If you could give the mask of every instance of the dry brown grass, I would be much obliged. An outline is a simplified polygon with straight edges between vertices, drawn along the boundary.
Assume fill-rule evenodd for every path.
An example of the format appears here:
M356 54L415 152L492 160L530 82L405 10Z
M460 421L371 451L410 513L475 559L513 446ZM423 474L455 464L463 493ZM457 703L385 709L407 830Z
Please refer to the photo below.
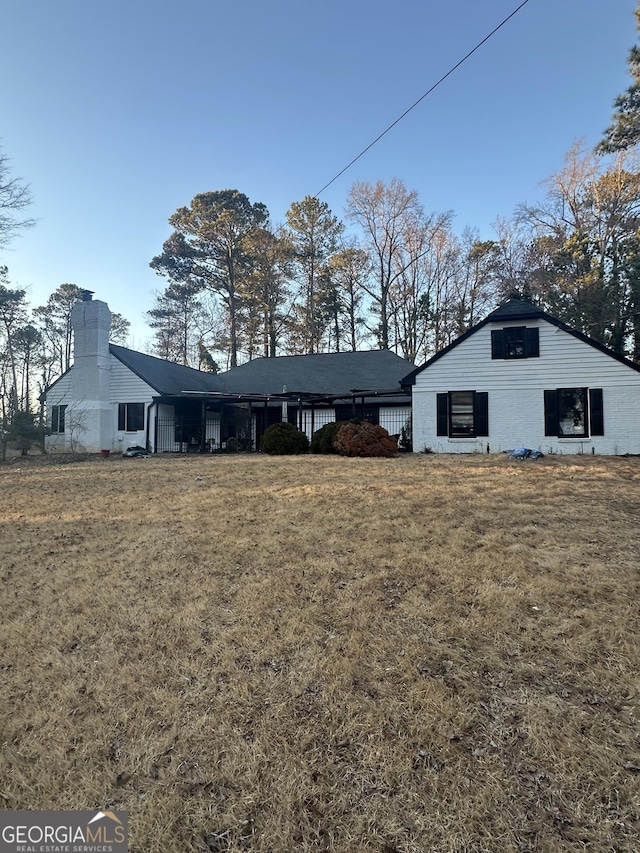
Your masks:
M18 463L0 468L0 803L6 808L127 808L136 853L335 851L378 851L382 853L507 853L511 851L637 851L640 847L640 738L638 726L640 512L640 459L555 458L519 463L496 457L406 457L393 459L210 457L93 460L71 465Z

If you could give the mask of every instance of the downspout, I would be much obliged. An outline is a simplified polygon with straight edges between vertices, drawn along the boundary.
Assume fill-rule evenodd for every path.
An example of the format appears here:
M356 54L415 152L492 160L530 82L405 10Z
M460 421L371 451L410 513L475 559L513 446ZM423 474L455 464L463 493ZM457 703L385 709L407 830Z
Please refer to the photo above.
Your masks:
M157 432L158 428L157 419L157 415L154 419L154 443L152 448L150 445L150 431L149 427L150 423L152 409L156 406L156 401L152 400L151 404L147 407L146 432L146 437L145 442L147 450L154 453L156 452L157 444Z

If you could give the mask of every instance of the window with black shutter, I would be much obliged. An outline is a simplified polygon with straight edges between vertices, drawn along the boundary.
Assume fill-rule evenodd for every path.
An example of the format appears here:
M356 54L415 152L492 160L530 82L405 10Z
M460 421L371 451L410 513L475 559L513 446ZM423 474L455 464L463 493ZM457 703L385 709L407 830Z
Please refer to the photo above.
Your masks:
M491 330L492 359L517 359L539 357L539 328L529 328L524 327L509 327L498 330Z
M604 435L603 394L602 389L572 388L561 388L544 391L544 403L545 435L563 438L585 438L589 436Z
M452 391L436 394L436 431L438 436L447 436L453 438L475 437L488 435L488 392L464 391Z

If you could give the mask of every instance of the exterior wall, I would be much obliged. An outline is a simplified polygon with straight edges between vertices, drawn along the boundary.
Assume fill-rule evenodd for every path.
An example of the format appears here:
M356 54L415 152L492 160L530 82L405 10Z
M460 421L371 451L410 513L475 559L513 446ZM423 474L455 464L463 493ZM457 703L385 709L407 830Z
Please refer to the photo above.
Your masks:
M413 446L416 453L427 447L436 452L499 452L523 446L550 454L592 453L610 455L630 453L640 454L640 373L542 319L487 324L417 375L413 391ZM544 409L544 389L573 388L603 388L604 435L582 438L545 436ZM451 438L436 435L436 394L456 390L488 392L489 436L474 438ZM523 326L539 328L540 357L521 359L491 359L491 329Z
M138 445L146 447L147 441L147 429L150 442L153 443L155 419L157 415L156 407L152 405L152 398L157 392L135 374L114 356L110 354L110 371L109 394L111 443L108 447L115 452L119 453L131 446ZM145 403L145 426L143 430L133 431L118 430L118 407L119 403Z
M52 406L67 405L69 413L65 418L65 433L53 433L46 436L45 441L46 452L69 452L71 448L71 441L74 434L70 431L73 423L73 411L71 387L71 371L67 371L47 393L46 406L46 419L47 429L51 428Z
M146 446L148 423L149 437L153 442L156 408L152 403L152 396L157 393L113 356L109 354L106 364L102 363L99 369L102 376L94 377L106 395L103 400L90 399L97 392L89 386L92 376L91 369L78 369L76 362L66 374L57 381L47 394L47 425L51 426L52 406L66 405L65 422L65 433L48 435L46 439L46 452L70 452L74 443L76 452L99 452L103 450L119 453L133 445ZM118 404L127 402L145 403L145 430L127 432L118 430ZM103 380L106 375L108 383L106 392Z

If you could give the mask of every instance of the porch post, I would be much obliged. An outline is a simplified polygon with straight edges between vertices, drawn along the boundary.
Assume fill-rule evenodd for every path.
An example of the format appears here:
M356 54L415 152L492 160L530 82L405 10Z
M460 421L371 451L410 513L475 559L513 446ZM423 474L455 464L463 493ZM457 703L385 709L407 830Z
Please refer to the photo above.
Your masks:
M206 402L204 397L201 402L201 428L200 451L202 454L205 450L206 428Z

